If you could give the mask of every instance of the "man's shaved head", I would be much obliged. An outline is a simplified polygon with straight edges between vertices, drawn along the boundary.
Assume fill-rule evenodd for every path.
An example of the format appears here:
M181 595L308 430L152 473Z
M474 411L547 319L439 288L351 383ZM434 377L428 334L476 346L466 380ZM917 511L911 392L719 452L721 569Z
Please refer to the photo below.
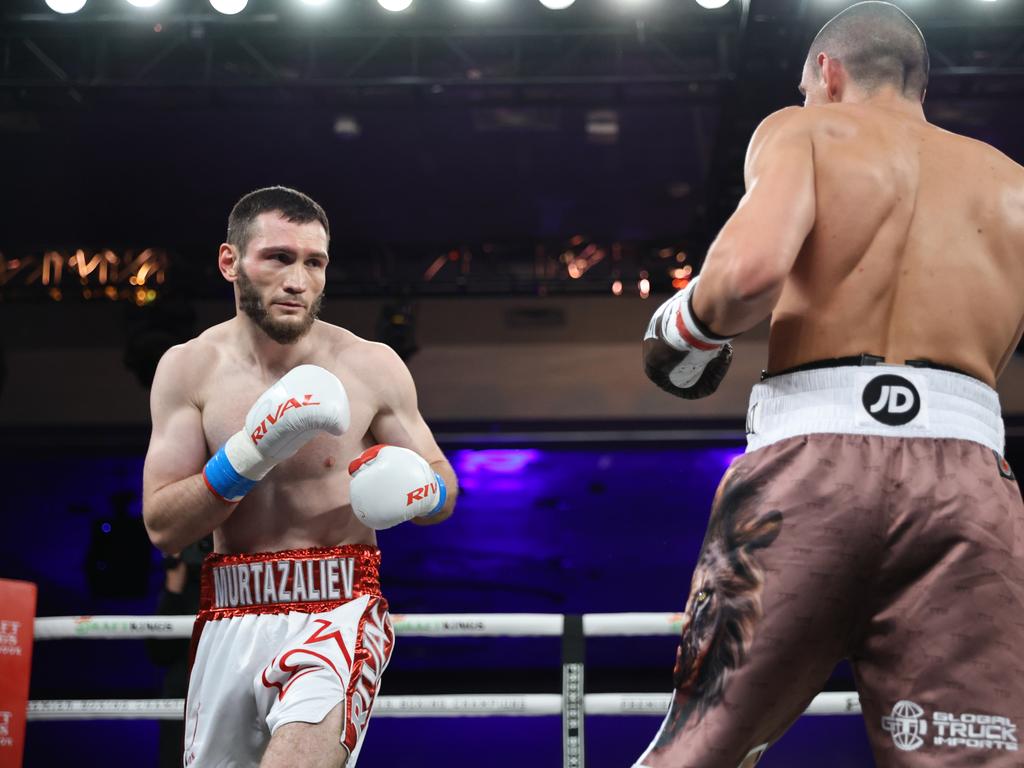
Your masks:
M822 53L839 61L854 82L868 93L872 93L885 86L893 87L906 98L923 100L929 73L929 58L925 41L919 28L904 12L891 3L869 0L851 6L830 20L818 33L811 45L805 66L816 73L818 69L817 56Z

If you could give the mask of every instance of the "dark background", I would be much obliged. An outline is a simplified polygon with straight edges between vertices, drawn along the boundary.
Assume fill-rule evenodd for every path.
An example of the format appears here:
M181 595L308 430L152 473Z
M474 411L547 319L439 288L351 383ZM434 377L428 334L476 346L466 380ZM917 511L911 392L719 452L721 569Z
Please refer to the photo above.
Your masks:
M121 0L90 0L82 12L64 18L48 11L41 0L5 0L0 11L0 251L10 259L47 249L160 247L172 251L189 292L223 297L222 283L194 278L210 271L229 207L247 189L278 183L296 186L317 198L333 219L331 293L580 290L606 292L616 275L630 282L648 270L656 291L668 287L667 266L656 257L660 248L682 248L695 266L742 192L742 160L752 129L771 110L800 102L796 88L808 44L821 24L844 4L825 0L737 0L711 12L688 0L580 0L563 12L546 11L536 0L417 0L407 13L387 14L371 0L336 0L314 9L292 0L254 0L238 16L220 16L203 0L164 0L153 10L134 9ZM940 126L992 143L1015 159L1024 155L1024 14L1019 0L939 0L904 4L928 38L933 66L925 113ZM557 260L578 236L619 251L579 280L570 280ZM457 261L427 282L422 275L438 255L454 250Z

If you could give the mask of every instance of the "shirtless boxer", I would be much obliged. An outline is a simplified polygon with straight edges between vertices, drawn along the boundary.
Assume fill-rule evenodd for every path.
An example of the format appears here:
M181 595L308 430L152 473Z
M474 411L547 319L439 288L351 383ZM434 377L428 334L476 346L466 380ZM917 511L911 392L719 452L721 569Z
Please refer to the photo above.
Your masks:
M1024 321L1024 169L983 143L940 130L926 122L922 105L929 70L925 43L915 23L890 3L870 2L852 6L824 26L810 48L800 85L806 105L773 113L755 130L746 159L746 195L713 244L700 276L655 312L644 341L645 371L659 386L686 399L710 395L724 376L732 352L728 340L772 316L767 372L750 397L747 453L732 464L718 489L685 610L670 712L638 766L684 768L749 766L802 713L842 657L851 658L874 756L879 766L1023 766L1024 752L1018 751L1024 710L1024 507L1012 470L1002 457L1004 433L994 385L1020 338Z
M227 241L219 247L219 268L235 290L236 316L167 352L158 366L151 393L153 431L144 471L144 519L153 543L166 553L175 551L213 531L215 552L204 561L201 606L193 638L194 659L187 696L184 765L205 768L254 766L304 768L355 765L380 678L390 657L393 633L379 585L375 531L407 520L430 525L450 516L455 502L456 478L418 410L414 385L407 368L388 347L362 340L346 330L317 320L328 261L329 222L318 204L295 190L275 187L250 192L237 203L229 217Z

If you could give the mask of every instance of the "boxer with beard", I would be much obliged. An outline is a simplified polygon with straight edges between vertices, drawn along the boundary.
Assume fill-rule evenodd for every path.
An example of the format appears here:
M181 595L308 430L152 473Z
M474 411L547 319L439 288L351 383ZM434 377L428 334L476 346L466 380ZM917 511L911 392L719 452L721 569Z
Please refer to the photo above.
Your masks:
M347 330L318 320L328 263L329 224L321 207L301 192L273 186L246 195L233 207L218 262L222 276L235 286L236 316L164 354L150 392L153 430L144 470L143 516L153 543L164 552L175 552L213 532L214 550L203 563L200 611L193 636L193 658L186 707L184 766L354 767L381 676L390 658L394 635L380 588L375 531L407 521L435 525L451 515L457 493L456 477L419 412L413 381L405 365L389 347L363 340Z

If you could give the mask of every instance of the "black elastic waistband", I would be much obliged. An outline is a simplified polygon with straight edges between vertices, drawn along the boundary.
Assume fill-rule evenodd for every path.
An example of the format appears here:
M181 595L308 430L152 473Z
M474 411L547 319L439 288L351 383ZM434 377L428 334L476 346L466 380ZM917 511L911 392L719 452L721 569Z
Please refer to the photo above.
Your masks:
M860 355L841 357L812 361L779 371L770 373L766 370L762 371L761 377L762 381L779 376L797 372L845 366L870 366L886 364L885 357L865 353ZM925 359L906 360L903 364L911 367L936 369L955 373L979 380L974 376L956 367L938 363Z

